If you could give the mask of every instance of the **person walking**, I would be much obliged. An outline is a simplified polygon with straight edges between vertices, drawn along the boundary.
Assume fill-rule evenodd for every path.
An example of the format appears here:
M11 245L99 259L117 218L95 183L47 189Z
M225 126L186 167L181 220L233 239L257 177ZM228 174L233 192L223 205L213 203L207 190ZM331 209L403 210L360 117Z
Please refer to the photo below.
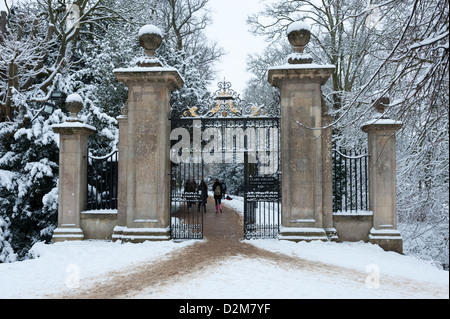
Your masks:
M187 203L188 211L190 211L191 207L196 204L195 197L195 193L197 193L197 185L195 181L193 181L187 180L185 186L185 190L184 190L186 198Z
M189 212L192 204L189 200L189 193L192 193L192 182L191 184L190 180L187 180L185 184L184 192L184 196L186 196L187 200L187 206Z
M226 198L227 187L225 181L222 180L222 187L223 191L222 198L226 199L224 198Z
M223 194L223 188L222 183L220 183L219 179L216 179L214 184L213 187L214 196L216 208L216 212L217 214L220 208L220 212L222 213L222 206L221 202Z
M208 189L207 185L204 180L201 180L201 181L198 187L198 192L200 196L200 199L198 205L198 211L199 213L202 205L203 205L205 214L207 212L206 207L207 200L208 196Z

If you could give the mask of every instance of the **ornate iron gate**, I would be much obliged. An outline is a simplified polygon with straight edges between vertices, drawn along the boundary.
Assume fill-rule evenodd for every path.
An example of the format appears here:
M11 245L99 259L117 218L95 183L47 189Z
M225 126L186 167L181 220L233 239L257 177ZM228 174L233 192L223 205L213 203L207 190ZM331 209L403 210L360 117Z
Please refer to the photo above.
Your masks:
M117 209L118 201L118 151L116 149L111 153L102 157L97 157L89 155L87 159L88 164L87 175L88 182L87 185L87 210L113 210Z
M332 156L333 156L333 212L339 212L356 213L369 210L369 197L368 174L368 157L366 149L361 151L340 149L334 148Z
M266 107L247 104L232 90L230 82L222 82L218 84L219 89L209 105L195 106L177 113L173 112L171 120L172 131L171 138L172 142L171 157L172 164L171 175L171 234L173 239L203 239L203 221L204 207L199 207L201 197L199 187L200 181L208 179L210 189L215 178L221 179L222 175L216 168L231 165L234 173L234 179L240 180L241 185L235 188L244 199L244 235L246 239L259 238L277 238L279 229L281 212L281 169L279 153L280 141L280 113L278 100Z
M204 207L200 206L201 193L200 184L203 179L203 164L195 159L192 155L193 153L193 146L189 140L188 144L181 152L188 152L188 156L181 155L181 159L176 152L171 153L171 237L174 239L203 239L203 221ZM194 121L183 119L172 119L171 124L173 134L177 134L177 130L183 130L183 134L186 133L192 136L194 128ZM177 145L174 142L172 146Z
M277 238L279 232L279 228L281 215L281 166L279 154L280 141L279 118L260 118L256 120L249 120L248 125L256 126L256 137L253 148L248 147L245 158L245 175L244 218L244 235L246 239L267 238Z

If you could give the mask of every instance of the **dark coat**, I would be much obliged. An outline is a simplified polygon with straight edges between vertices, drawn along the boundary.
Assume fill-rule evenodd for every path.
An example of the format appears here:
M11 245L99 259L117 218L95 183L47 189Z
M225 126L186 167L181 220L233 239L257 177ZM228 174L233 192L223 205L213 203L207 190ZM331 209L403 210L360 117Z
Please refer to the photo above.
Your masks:
M200 183L199 188L198 186L198 191L200 195L200 203L206 203L207 201L208 195L208 191L206 183Z
M219 186L221 191L221 195L216 195L214 194L214 198L217 199L218 199L222 198L224 191L223 192L223 187L222 183L218 182L214 183L212 190L215 194L215 190L217 186Z

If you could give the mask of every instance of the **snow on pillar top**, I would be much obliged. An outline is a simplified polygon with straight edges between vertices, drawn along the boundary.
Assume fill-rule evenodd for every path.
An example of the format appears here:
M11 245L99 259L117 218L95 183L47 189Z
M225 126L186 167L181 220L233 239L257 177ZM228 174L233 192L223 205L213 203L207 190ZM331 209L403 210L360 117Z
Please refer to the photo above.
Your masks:
M304 30L311 32L311 28L309 24L303 21L296 21L292 23L288 26L287 32L288 36L291 32L297 31Z
M386 110L390 105L390 98L382 97L374 102L374 107L378 112L371 121L370 120L362 125L361 129L365 132L372 130L376 126L378 130L380 127L384 127L388 130L393 130L395 131L399 129L403 126L403 123L400 121L393 120L386 116Z
M69 95L66 99L66 107L67 109L70 113L70 118L67 120L72 122L76 121L79 121L78 117L78 113L82 110L84 102L82 98L79 94L75 93Z
M149 24L142 27L139 31L139 43L144 49L147 57L142 58L137 60L136 64L140 67L161 67L162 65L158 58L155 57L155 52L160 46L162 42L162 37L163 35L160 29L153 25Z
M297 21L290 24L287 30L288 39L290 43L294 48L295 53L288 55L288 64L312 64L312 57L308 54L303 53L304 49L310 40L311 34L311 29L309 24L303 21Z
M286 79L288 83L290 79L294 78L303 79L310 79L316 81L323 85L327 82L335 70L335 66L330 64L323 65L319 64L313 64L312 56L303 52L307 44L309 43L311 35L309 24L303 21L292 22L287 29L287 33L289 41L294 48L295 53L289 54L287 63L282 65L269 67L268 78L269 83L276 87L281 88Z
M65 102L67 110L70 112L70 117L64 123L52 125L53 130L58 133L73 134L74 130L77 130L77 132L84 132L90 134L94 133L96 130L96 128L90 125L82 123L80 119L78 118L78 114L82 109L84 105L84 101L80 95L76 93L68 95Z
M162 38L163 35L161 30L156 26L154 25L149 24L144 26L139 30L139 37L140 37L146 34L154 34L158 35Z
M142 81L151 81L168 82L170 90L174 91L180 88L184 85L184 80L178 72L176 68L167 66L163 66L160 60L155 55L156 50L159 48L162 42L163 34L159 28L150 24L142 27L138 33L140 46L145 50L146 56L141 57L133 60L135 66L126 68L119 68L113 70L117 78L127 86L134 85L137 83L142 84Z

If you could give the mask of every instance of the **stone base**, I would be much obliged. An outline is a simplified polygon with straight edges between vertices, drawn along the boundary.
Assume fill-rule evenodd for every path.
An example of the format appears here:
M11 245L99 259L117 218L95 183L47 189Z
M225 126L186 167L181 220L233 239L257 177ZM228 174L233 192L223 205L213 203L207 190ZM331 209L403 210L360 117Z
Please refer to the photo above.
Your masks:
M333 214L333 224L337 232L339 239L344 242L368 242L368 238L370 233L371 228L373 228L373 212L362 212L360 213L348 213L350 214L337 213Z
M324 229L320 228L309 228L287 227L281 227L279 236L279 240L285 240L297 242L304 241L308 242L317 240L324 241L328 241L328 238Z
M85 240L83 232L80 228L56 228L53 234L52 241L53 243L69 241L81 241Z
M372 228L369 235L369 242L373 244L379 245L380 247L386 251L390 251L400 253L398 254L403 254L403 238L398 230L388 229L377 230Z
M170 227L164 229L162 228L130 228L118 226L114 228L113 241L118 241L134 243L142 243L148 241L168 241L171 239L170 234Z
M337 230L334 228L326 228L325 231L327 237L329 241L334 242L339 242L340 240L338 236Z
M114 242L119 241L123 240L122 239L124 229L126 229L126 227L120 226L116 226L113 230L112 239Z
M90 211L81 213L81 227L85 236L85 240L111 240L114 228L117 224L117 211L105 211L107 210L101 211Z

